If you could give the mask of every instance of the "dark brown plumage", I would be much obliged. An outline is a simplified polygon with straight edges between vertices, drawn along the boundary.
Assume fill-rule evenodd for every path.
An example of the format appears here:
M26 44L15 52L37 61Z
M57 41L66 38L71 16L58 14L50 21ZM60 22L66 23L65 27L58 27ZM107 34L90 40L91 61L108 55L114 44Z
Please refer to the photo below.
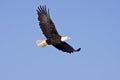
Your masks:
M70 45L63 41L61 41L61 37L62 39L61 34L60 36L56 29L54 24L50 17L49 8L47 11L46 6L39 6L37 10L38 18L40 27L43 33L47 39L46 41L48 45L52 45L56 48L63 51L63 52L67 52L70 53L80 51L81 48L80 48L76 50L70 46Z

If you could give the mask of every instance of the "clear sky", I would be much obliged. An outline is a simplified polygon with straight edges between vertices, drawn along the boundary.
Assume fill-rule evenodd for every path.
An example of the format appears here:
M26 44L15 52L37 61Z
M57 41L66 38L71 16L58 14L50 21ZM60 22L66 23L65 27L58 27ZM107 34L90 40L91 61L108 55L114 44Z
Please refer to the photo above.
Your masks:
M58 0L20 0L0 0L0 80L120 80L120 0ZM46 47L42 48L36 46L36 40L41 39L45 39L43 34L39 27L37 17L36 10L39 5L44 5L46 4L49 9L50 7L50 13L51 17L54 22L59 33L64 36L69 36L73 39L69 41L66 41L76 49L80 47L82 48L80 52L69 54L60 51L51 46Z

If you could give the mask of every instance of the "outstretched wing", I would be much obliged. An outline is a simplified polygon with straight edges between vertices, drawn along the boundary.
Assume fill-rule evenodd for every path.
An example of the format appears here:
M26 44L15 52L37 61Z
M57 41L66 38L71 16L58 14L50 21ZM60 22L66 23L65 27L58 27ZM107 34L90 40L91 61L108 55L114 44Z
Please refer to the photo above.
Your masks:
M50 17L49 10L50 9L46 10L46 6L41 6L37 8L39 9L37 11L39 23L41 29L43 33L46 37L47 38L51 38L55 36L59 36L59 35L55 27L55 26Z
M66 52L71 53L76 52L81 50L81 48L79 48L76 50L70 46L70 45L65 42L61 42L60 44L53 45L54 47L58 49L64 51L62 52Z

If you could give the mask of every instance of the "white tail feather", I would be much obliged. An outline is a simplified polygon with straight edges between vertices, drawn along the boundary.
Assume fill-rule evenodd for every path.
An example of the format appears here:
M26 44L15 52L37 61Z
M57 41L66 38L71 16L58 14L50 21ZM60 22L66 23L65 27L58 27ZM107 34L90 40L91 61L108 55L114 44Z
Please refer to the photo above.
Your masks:
M46 42L46 40L37 40L36 42L37 46L42 47L44 47L48 45Z

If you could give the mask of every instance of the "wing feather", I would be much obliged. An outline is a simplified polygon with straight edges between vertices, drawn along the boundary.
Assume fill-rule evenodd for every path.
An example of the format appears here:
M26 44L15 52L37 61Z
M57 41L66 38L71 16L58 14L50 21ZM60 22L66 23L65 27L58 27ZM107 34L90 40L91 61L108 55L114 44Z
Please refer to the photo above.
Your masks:
M81 50L81 48L79 48L76 50L69 45L69 44L65 42L61 42L60 44L53 45L54 47L58 49L64 51L62 52L66 52L71 53L76 52Z
M39 23L41 29L43 33L46 37L47 38L51 38L55 36L59 36L59 35L52 20L51 19L49 13L49 8L47 12L46 6L41 6L39 7L38 7L37 11Z

